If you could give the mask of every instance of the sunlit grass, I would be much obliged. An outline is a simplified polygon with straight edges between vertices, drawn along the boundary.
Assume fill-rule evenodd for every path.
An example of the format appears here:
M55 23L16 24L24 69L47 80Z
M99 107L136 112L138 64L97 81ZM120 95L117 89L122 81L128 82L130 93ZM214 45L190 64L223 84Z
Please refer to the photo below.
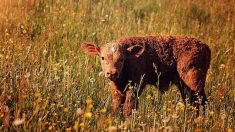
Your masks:
M235 38L234 21L234 2L230 0L209 1L203 0L184 1L174 0L150 0L146 1L132 0L115 1L111 0L89 0L85 1L71 0L67 1L59 0L0 0L0 104L0 130L39 131L55 130L72 131L90 130L107 131L125 130L176 131L234 131L235 99L235 55L234 42ZM112 115L111 108L111 96L108 81L99 74L101 70L99 59L87 56L80 51L80 42L85 41L91 41L101 45L107 42L113 41L121 37L146 34L159 35L186 35L195 37L207 43L212 51L211 67L208 73L205 90L209 99L208 108L205 115L201 113L199 117L195 117L195 109L187 105L183 105L180 94L175 86L171 86L170 90L161 96L155 87L148 86L140 97L140 105L138 109L133 111L132 117L124 120L121 114Z

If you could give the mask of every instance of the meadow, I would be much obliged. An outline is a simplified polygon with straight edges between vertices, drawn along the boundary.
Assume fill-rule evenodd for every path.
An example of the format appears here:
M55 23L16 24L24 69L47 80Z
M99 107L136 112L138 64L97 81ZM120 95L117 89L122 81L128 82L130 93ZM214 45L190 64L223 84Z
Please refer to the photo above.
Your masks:
M230 132L235 131L235 23L235 0L229 0L106 0L0 0L0 131L143 131L217 131L225 131ZM183 103L179 92L175 86L171 86L170 90L161 95L155 87L148 86L140 97L140 106L129 118L125 119L119 114L115 115L111 114L111 93L107 79L100 74L101 70L99 58L85 55L80 49L81 42L88 41L101 45L122 37L138 35L183 35L195 37L208 44L212 52L211 66L208 72L205 90L208 97L207 109L205 115L201 112L199 116L195 117L195 109Z

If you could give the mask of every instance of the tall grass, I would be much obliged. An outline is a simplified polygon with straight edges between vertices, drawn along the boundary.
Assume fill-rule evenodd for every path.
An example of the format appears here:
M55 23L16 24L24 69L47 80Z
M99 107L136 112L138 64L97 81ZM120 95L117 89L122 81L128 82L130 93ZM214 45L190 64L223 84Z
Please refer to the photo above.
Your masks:
M49 130L70 131L102 131L107 130L114 131L118 130L170 131L234 131L235 121L235 54L235 32L234 28L235 6L233 0L220 0L214 1L200 0L188 0L184 1L176 0L88 0L81 1L76 0L0 0L0 102L0 131L45 131ZM195 37L207 43L212 51L212 57L211 66L207 76L206 93L209 98L207 113L196 118L192 107L183 105L180 94L175 86L163 95L159 94L156 88L148 86L140 97L140 106L129 119L123 119L119 114L115 115L111 114L110 102L111 98L108 82L105 78L99 75L100 69L99 59L86 56L80 49L80 42L85 41L91 41L101 45L107 42L113 41L121 37L136 35L185 35Z

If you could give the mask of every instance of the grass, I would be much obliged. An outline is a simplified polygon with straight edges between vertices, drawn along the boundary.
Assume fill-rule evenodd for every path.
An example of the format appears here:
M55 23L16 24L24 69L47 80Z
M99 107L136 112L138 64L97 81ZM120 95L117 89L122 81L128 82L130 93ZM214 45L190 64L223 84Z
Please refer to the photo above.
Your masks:
M174 0L106 0L89 0L85 1L73 0L0 0L0 104L0 131L95 131L114 131L118 130L129 131L138 131L142 130L149 131L226 131L231 132L235 130L235 62L235 32L234 27L235 7L233 0L219 0L215 1L199 0L186 1ZM183 105L180 94L175 86L163 95L158 94L157 89L151 86L147 87L140 97L140 106L129 119L123 119L120 115L112 115L110 103L111 96L108 81L98 73L101 71L99 59L86 56L80 49L80 42L85 41L91 41L101 45L125 36L142 35L184 35L196 37L209 45L212 51L212 59L206 82L206 93L209 98L208 107L205 116L201 115L196 118L192 107Z

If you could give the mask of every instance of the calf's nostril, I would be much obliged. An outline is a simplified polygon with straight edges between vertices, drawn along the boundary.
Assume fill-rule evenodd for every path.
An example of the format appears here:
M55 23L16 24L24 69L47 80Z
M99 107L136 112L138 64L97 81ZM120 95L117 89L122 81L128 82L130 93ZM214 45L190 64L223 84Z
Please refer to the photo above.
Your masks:
M110 77L111 75L108 71L106 74L106 77Z

